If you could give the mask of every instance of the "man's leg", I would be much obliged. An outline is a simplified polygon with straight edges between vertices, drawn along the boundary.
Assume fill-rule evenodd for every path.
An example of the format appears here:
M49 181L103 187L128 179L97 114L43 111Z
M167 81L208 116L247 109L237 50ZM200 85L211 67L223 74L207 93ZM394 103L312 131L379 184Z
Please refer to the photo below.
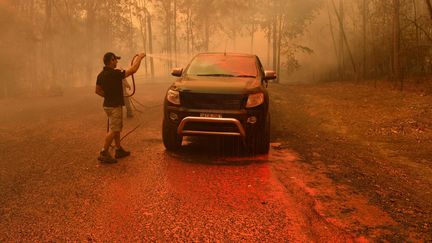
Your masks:
M121 107L117 107L109 109L109 121L110 119L109 127L110 131L107 135L106 139L105 148L111 146L113 140L114 140L116 149L120 148L120 135L123 125L123 120L122 107L120 106Z
M98 158L101 162L110 163L114 163L118 161L113 158L112 158L109 152L109 149L111 145L113 140L115 140L115 133L113 128L115 128L114 125L115 125L113 121L115 121L114 117L114 113L115 109L110 107L104 107L104 109L106 113L109 120L109 124L110 126L109 131L106 135L103 149L100 153L99 157Z
M113 115L113 120L112 125L113 137L115 144L116 148L115 153L115 158L121 158L126 157L130 155L130 151L125 151L121 146L120 142L121 138L120 136L123 125L122 112L122 107L118 107L114 110Z
M130 155L130 152L123 149L120 144L120 132L119 132L115 134L114 138L116 146L115 154L115 158L121 158L126 157Z
M114 138L113 136L115 143L115 145L117 149L120 148L121 148L120 141L120 132L114 132Z
M109 151L110 146L111 146L113 140L115 140L115 138L116 132L113 132L111 129L108 134L106 136L105 140L104 149L105 151ZM116 140L116 144L117 146L117 142Z
M98 158L101 162L108 163L114 163L118 161L112 157L109 152L109 149L111 144L114 139L114 135L115 135L113 131L111 131L106 135L105 140L104 147L100 154Z

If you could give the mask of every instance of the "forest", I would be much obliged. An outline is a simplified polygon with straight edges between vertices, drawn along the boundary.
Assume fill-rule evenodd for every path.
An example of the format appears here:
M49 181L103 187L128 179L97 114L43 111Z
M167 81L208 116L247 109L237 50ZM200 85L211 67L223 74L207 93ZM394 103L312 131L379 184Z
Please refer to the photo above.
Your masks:
M430 0L302 0L118 0L0 0L0 27L2 31L0 42L0 98L33 93L38 94L57 87L93 86L95 82L95 76L102 66L101 56L108 51L112 51L123 57L124 67L137 52L146 52L148 55L139 73L153 80L170 73L171 68L187 63L196 53L211 51L245 52L258 54L264 65L278 72L278 82L301 81L360 81L370 80L391 82L397 89L403 90L405 82L410 79L427 80L432 72L432 10ZM305 57L315 62L314 68L307 68ZM289 78L300 71L308 74L301 78ZM324 65L318 60L327 60Z

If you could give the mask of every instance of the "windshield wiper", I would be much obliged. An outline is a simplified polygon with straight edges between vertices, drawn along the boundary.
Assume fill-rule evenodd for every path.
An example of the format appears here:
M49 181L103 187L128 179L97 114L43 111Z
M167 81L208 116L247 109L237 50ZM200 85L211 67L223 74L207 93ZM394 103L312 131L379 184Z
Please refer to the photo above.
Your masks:
M235 77L252 78L256 78L256 76L252 75L241 75L225 74L197 74L197 76L209 76L226 77Z
M224 77L234 77L234 75L230 74L197 74L197 76L209 76Z
M256 78L256 76L252 75L237 75L234 77L238 77L251 78Z

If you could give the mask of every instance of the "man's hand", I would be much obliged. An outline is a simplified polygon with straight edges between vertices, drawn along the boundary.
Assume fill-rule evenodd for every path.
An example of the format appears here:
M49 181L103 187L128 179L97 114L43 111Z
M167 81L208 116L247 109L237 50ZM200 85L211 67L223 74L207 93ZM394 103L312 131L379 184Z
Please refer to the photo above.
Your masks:
M104 92L101 86L100 85L96 85L95 93L102 97L104 97Z
M138 69L140 65L142 60L146 55L145 53L139 53L136 58L135 57L131 66L125 73L125 77L127 77L135 73Z

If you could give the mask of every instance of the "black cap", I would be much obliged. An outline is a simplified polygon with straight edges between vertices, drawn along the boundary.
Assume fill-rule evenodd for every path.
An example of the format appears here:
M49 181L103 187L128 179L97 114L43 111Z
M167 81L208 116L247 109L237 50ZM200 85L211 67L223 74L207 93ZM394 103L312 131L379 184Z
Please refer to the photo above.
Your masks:
M119 59L121 59L121 57L116 55L115 54L111 52L107 52L107 54L106 52L103 58L103 61L105 65L108 65L110 61L114 58Z

